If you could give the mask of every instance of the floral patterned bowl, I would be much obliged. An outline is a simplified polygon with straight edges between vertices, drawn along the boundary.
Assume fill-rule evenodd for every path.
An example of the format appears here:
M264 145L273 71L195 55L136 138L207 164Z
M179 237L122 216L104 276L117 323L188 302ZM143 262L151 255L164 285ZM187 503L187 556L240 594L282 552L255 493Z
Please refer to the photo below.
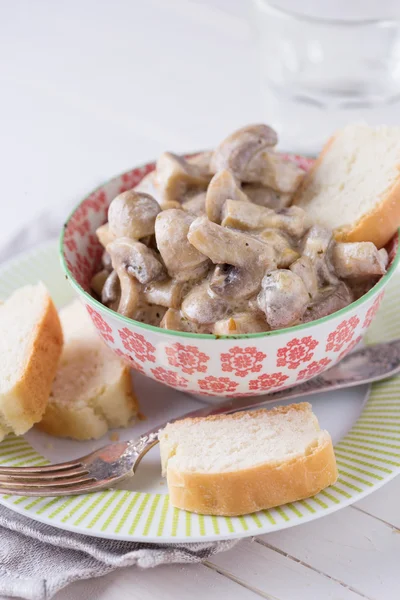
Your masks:
M343 358L363 337L378 309L386 286L399 261L398 235L392 240L389 250L391 264L387 274L364 296L347 307L333 314L310 323L276 331L227 337L171 331L141 323L115 313L93 298L89 292L89 283L100 262L102 248L96 238L95 230L107 220L108 205L117 194L133 187L155 167L154 162L116 177L95 190L80 203L65 223L60 241L61 262L68 280L86 307L99 334L113 351L128 362L133 369L174 388L203 396L218 396L233 397L257 395L295 385L317 375ZM309 159L290 155L306 171L313 162Z

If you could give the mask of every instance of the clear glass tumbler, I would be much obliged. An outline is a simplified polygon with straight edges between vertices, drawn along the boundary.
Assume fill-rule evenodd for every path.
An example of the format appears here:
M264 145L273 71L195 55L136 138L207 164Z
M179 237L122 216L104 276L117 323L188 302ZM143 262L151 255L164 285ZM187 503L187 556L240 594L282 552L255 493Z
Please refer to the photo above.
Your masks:
M254 0L254 22L259 46L265 120L276 128L279 134L281 148L310 154L316 153L334 130L350 122L365 120L370 124L391 123L400 124L400 19L369 19L321 18L281 9L268 0Z

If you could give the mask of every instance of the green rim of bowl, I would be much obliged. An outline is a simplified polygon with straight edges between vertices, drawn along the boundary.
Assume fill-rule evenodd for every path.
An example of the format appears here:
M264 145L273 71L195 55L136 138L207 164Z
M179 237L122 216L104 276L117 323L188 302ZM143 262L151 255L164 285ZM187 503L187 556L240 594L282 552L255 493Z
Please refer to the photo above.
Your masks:
M88 302L93 304L118 320L123 324L128 325L133 324L138 327L147 330L158 333L181 337L196 339L254 339L265 338L291 332L298 332L306 330L312 326L325 323L339 316L344 316L351 310L360 306L371 297L383 289L391 278L400 262L400 228L397 232L399 244L394 258L387 272L378 282L375 286L360 298L342 309L324 317L311 322L277 330L251 334L223 335L205 334L186 332L181 332L162 328L143 323L127 317L123 316L107 307L97 300L84 290L81 285L77 282L67 266L64 255L64 239L65 231L71 218L88 196L85 196L75 207L69 215L62 229L59 240L59 253L62 267L68 280L77 292L85 297ZM113 177L97 187L92 193L96 192L114 180L122 176L125 172Z

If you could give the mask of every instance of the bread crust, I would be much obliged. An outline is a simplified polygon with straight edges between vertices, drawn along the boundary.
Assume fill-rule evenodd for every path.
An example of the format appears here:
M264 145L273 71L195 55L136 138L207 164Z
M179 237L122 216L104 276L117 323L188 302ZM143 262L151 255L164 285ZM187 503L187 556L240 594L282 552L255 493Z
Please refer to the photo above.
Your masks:
M400 174L395 183L390 190L373 210L366 214L350 227L337 228L334 233L336 241L347 242L372 241L378 249L384 247L396 233L400 225Z
M338 475L335 457L331 437L327 433L323 443L311 449L308 454L278 463L266 463L250 468L237 471L216 473L182 472L167 464L167 479L171 504L175 507L195 513L226 516L236 516L254 512L312 496L335 482ZM305 403L289 406L277 407L268 412L285 414L290 410L304 411L309 405ZM255 418L266 409L246 413ZM221 415L206 418L210 420L224 419L227 415ZM230 416L230 418L240 418L240 413ZM203 419L190 419L194 422Z
M400 226L400 164L398 164L399 174L395 182L379 202L375 206L372 210L365 214L355 222L334 230L334 236L337 241L344 242L352 242L369 241L374 243L378 249L384 247L395 234ZM326 143L315 162L306 174L296 192L293 200L293 204L298 204L303 208L307 208L307 203L302 203L301 199L306 189L311 183L316 172L337 135L333 135Z
M57 311L49 295L47 297L42 316L35 329L29 355L26 360L24 371L20 378L8 393L0 395L0 404L2 413L7 424L18 436L28 431L37 422L41 419L46 407L62 350L63 340L62 330Z

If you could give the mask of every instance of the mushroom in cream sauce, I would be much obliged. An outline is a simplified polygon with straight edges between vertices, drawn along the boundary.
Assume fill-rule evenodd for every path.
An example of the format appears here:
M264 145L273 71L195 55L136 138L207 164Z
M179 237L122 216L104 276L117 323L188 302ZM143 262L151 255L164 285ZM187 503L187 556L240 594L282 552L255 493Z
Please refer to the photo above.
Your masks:
M234 335L275 330L318 319L343 308L371 288L386 271L389 259L385 249L378 250L371 242L337 243L330 230L312 222L312 216L290 202L305 173L298 166L276 151L277 135L271 127L260 124L245 127L228 136L215 149L186 159L169 152L163 153L157 162L155 171L146 176L137 187L117 195L109 206L107 223L97 229L97 236L105 250L98 271L92 278L92 291L108 307L128 317L172 330L220 335Z

